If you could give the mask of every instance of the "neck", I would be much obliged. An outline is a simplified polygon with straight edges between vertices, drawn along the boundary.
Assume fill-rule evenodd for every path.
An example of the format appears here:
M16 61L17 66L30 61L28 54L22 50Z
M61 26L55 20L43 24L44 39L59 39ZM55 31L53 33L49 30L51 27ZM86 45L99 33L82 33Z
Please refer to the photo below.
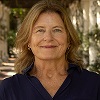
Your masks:
M53 61L55 60L51 60L47 61L49 60L44 60L36 59L34 65L35 70L36 68L35 72L36 70L35 74L36 76L41 77L45 76L52 77L57 75L61 75L61 76L66 74L67 71L66 71L68 68L68 63L65 59L61 60L62 59L58 60ZM34 68L33 71L34 73Z

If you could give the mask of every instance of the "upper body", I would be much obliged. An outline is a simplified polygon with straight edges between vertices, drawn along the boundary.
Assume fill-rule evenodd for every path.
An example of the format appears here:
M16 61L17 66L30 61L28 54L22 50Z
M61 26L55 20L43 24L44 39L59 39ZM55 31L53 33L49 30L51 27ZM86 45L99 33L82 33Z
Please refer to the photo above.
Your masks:
M76 32L68 16L67 10L60 2L56 2L56 0L43 0L34 5L25 18L17 34L16 43L16 49L18 49L19 53L17 60L15 64L15 68L17 73L16 75L10 78L3 81L2 84L0 94L1 98L0 99L3 100L7 98L10 98L6 100L23 100L23 99L27 100L36 99L41 100L45 98L47 100L52 99L53 96L55 100L68 99L73 100L77 99L86 100L92 99L99 100L100 98L99 96L100 92L99 86L100 84L100 79L99 75L97 75L90 73L83 69L81 73L80 74L77 70L71 71L73 72L69 74L67 70L70 69L70 64L77 65L78 69L82 69L82 62L80 58L77 53L79 45L80 45L80 41ZM32 65L31 70L26 74L22 75L22 71L26 69L31 63ZM59 93L59 98L58 96Z
M9 78L2 81L0 88L0 100L100 100L100 75L95 74L97 73L90 72L84 69L79 69L78 66L71 64L69 64L69 69L66 71L69 73L67 77L59 88L55 95L52 97L47 91L41 83L36 77L32 76L29 75L29 72L32 67L33 66L28 66L30 67L26 70L25 70L23 74L17 74Z

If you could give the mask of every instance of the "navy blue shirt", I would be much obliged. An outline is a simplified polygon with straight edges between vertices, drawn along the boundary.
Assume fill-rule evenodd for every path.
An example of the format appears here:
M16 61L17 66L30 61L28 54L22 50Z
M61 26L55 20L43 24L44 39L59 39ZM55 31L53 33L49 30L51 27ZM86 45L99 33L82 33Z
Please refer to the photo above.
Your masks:
M32 65L28 67L28 68L23 71L24 74L17 74L13 76L2 81L2 83L0 85L0 100L100 100L100 75L96 74L97 73L90 72L84 69L80 69L78 66L71 64L69 65L69 69L67 70L69 74L68 76L63 83L59 89L54 96L55 97L51 97L50 95L42 85L39 80L36 77L32 76L31 76L27 73L32 69Z

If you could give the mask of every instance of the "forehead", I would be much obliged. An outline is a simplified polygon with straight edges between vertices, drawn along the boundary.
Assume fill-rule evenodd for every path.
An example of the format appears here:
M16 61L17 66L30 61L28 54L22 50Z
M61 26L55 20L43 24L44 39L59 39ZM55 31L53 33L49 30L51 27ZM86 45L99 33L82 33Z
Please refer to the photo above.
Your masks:
M37 19L35 24L33 25L41 24L45 23L49 25L50 24L56 23L61 24L63 24L63 21L59 14L55 12L43 12L45 13L41 13Z

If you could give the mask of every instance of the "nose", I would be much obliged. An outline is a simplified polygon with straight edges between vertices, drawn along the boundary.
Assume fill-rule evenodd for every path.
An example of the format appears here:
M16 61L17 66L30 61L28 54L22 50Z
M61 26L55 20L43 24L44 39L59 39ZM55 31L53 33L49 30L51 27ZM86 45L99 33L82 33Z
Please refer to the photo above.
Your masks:
M52 32L48 31L49 32L45 32L44 36L44 40L47 41L53 41L53 37Z

